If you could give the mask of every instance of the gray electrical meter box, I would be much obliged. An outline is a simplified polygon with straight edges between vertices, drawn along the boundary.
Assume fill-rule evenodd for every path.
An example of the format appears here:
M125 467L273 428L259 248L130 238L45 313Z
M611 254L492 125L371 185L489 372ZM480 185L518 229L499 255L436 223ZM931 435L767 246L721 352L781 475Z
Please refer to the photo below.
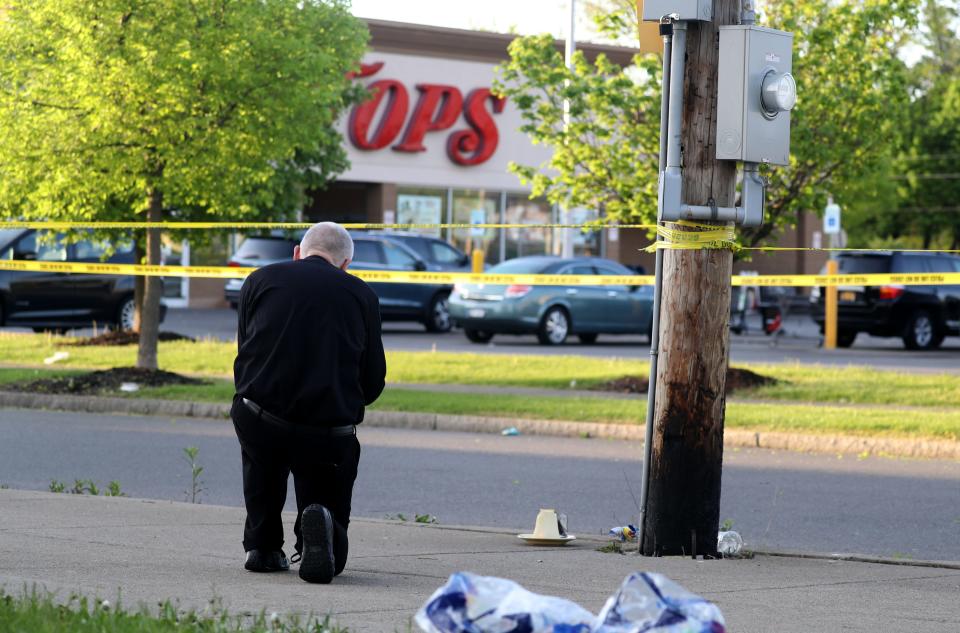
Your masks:
M713 0L643 0L643 21L660 21L661 17L672 14L677 14L679 20L713 21Z
M790 150L790 112L796 101L796 87L792 74L792 33L756 26L719 26L719 54L716 158L777 165L788 165Z

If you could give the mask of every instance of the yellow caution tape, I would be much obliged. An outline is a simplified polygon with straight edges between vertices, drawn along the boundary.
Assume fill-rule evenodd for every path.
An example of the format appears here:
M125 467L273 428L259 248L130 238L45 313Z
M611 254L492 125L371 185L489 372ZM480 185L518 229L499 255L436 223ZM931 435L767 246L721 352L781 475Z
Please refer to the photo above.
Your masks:
M735 227L704 224L680 220L675 225L703 229L699 231L681 231L668 226L653 224L611 224L605 225L549 223L539 224L517 223L409 223L405 224L367 223L340 223L345 229L353 230L477 229L579 229L585 231L596 231L613 228L620 229L655 229L662 239L641 250L652 252L661 249L724 249L753 251L866 252L920 252L960 254L960 249L869 249L790 247L743 247L735 244ZM227 229L270 230L306 230L314 224L310 222L238 222L167 221L157 222L135 221L98 222L34 221L4 220L0 222L0 229L30 229L54 231L109 229L118 230L122 229L131 230L156 228L164 230Z
M285 229L290 230L307 229L315 224L310 222L193 222L186 221L142 222L135 221L99 222L2 221L0 227L45 230L140 229L154 228L167 230L208 229ZM547 229L566 228L593 231L603 228L652 229L657 225L639 224L620 224L597 226L585 224L466 223L385 224L381 223L340 223L344 228L352 230L382 230L387 229L402 230L448 228L457 229Z
M672 225L666 224L657 226L656 230L660 239L644 249L647 252L654 252L659 249L684 250L719 249L737 250L739 248L735 241L735 229L733 225L709 225L686 221L679 221ZM673 227L678 226L696 230L682 230Z
M616 276L612 275L564 275L508 274L358 270L350 270L351 274L369 282L450 285L458 283L501 285L592 286L613 286L654 285L653 275ZM244 278L257 268L247 267L183 266L8 260L0 260L0 270L66 273L175 277ZM854 275L788 275L732 276L732 286L788 286L801 287L824 286L935 285L960 284L960 273L934 273L930 274L876 274Z

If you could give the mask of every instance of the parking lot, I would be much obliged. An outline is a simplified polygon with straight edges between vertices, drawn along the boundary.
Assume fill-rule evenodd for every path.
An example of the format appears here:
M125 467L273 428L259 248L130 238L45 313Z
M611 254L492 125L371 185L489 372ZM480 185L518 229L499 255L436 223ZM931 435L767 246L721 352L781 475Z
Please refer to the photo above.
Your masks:
M759 316L749 318L747 333L730 335L731 361L735 363L788 363L846 365L860 365L892 370L960 373L960 338L948 337L940 349L932 351L907 351L898 338L881 338L861 335L850 349L822 350L818 328L808 314L792 314L785 319L779 336L764 335L760 330ZM383 325L385 347L389 350L461 352L496 354L544 354L577 355L596 357L647 358L650 343L644 335L603 335L592 345L581 344L573 338L563 345L540 345L535 336L497 335L490 343L473 344L457 329L447 333L428 333L421 324L413 322L388 322ZM230 309L170 309L161 329L197 338L232 340L236 335L236 312ZM88 335L91 330L72 330L71 334ZM16 331L16 328L0 328L4 331Z

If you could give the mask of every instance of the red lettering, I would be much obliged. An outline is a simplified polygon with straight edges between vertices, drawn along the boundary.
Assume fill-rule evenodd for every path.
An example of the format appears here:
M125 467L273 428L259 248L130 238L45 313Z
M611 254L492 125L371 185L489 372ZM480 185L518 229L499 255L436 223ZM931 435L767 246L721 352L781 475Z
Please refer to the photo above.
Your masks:
M383 66L385 62L376 62L371 64L367 64L361 63L360 69L356 71L347 72L346 77L350 79L368 77L378 72Z
M400 133L408 111L408 96L406 88L397 80L379 80L367 87L374 93L371 99L355 107L351 114L349 125L349 132L352 143L361 150L377 150L388 146ZM385 96L389 97L380 123L372 137L368 134L374 117Z
M436 84L417 84L417 88L420 93L418 101L400 144L394 146L393 150L405 152L421 152L426 150L422 142L426 132L444 130L453 126L459 116L463 101L462 95L456 87Z
M472 166L481 164L489 159L496 150L499 139L497 127L490 113L485 108L486 100L491 99L493 113L501 113L505 107L506 99L494 96L488 88L480 88L470 92L465 100L464 115L471 129L458 131L449 136L447 146L447 153L451 160L462 166Z

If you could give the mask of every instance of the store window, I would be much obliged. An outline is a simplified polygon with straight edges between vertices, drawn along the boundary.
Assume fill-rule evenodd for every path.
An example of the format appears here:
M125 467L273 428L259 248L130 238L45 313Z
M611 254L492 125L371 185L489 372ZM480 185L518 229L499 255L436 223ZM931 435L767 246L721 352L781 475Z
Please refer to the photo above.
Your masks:
M499 192L476 190L455 190L453 194L453 212L452 223L457 224L485 224L500 223L499 204ZM500 262L500 229L470 229L465 228L452 230L450 242L469 255L476 249L483 249L485 261L490 265Z
M529 228L517 228L505 229L506 236L505 253L506 259L527 256L553 253L554 233L551 229L533 226ZM553 221L551 205L544 199L530 199L525 195L507 195L504 224L522 224L539 225L548 224Z
M447 214L446 203L446 190L440 189L408 188L399 188L397 198L396 223L401 224L440 224L445 223ZM443 233L441 228L423 228L421 229L410 229L414 232L435 237L442 237Z
M575 230L573 236L573 250L575 256L603 256L601 245L602 244L601 231L589 231ZM583 224L595 221L599 218L599 214L596 209L576 208L568 212L569 223L574 224Z

